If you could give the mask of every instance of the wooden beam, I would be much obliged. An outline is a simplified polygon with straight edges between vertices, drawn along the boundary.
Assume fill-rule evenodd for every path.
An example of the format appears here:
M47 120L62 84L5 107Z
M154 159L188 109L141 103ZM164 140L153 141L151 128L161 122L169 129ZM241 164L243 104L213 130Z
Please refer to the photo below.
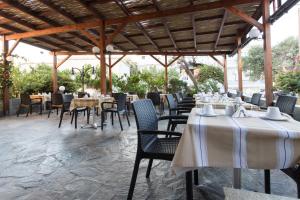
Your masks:
M108 19L105 22L106 25L119 24L117 23L129 22L127 23L142 21L158 18L174 16L178 16L182 14L192 13L200 11L212 10L222 8L224 8L228 6L232 6L259 2L262 0L232 0L230 1L220 1L205 3L189 6L182 7L173 9L167 9L162 11L147 13L135 15L131 15L131 16Z
M138 52L126 51L122 52L111 52L112 55L125 55L123 54L130 55L157 55L180 56L201 56L216 55L220 55L229 54L232 52L230 51L201 51L197 52L193 51L173 52L156 52L152 51L144 52L136 51ZM57 51L56 54L59 55L95 55L91 52L79 52L61 51Z
M2 85L2 94L3 110L3 114L4 116L9 114L9 87L6 85ZM7 72L8 64L9 64L7 60L6 59L8 51L8 41L4 38L7 36L3 36L1 39L2 53L2 59L3 69L4 67L3 72ZM10 74L6 74L2 73L1 76L9 78Z
M179 55L169 63L168 66L170 66L177 60L182 56L180 55Z
M162 22L165 28L166 32L169 37L171 41L174 46L174 47L178 52L178 48L176 43L174 37L170 31L170 30L165 18L162 18ZM160 11L161 10L159 4L158 5L157 0L152 0L153 3L155 8L156 8L157 11Z
M112 95L113 90L112 87L113 87L112 84L112 69L111 58L111 54L109 54L109 65L108 63L109 71L109 84L110 86L109 87L111 95Z
M241 93L243 93L243 75L242 77L243 72L242 59L242 54L241 50L242 50L240 46L241 44L241 36L238 36L237 39L238 51L237 51L238 53L237 58L238 64L237 62L238 66L238 88Z
M224 63L223 63L213 55L210 55L210 57L214 60L223 68L224 67Z
M165 93L167 93L168 89L168 66L167 55L164 56L165 60L164 62L165 74L165 83L164 81L165 85L164 83L165 90Z
M56 67L57 69L69 59L72 55L67 55L63 60L56 65Z
M228 12L225 10L223 15L222 22L221 22L218 34L216 40L214 47L214 51L215 50L217 49L220 38L223 31L224 25L228 15Z
M195 51L197 51L197 36L196 27L196 23L194 13L192 16L192 23L193 35L193 39Z
M260 23L255 19L248 15L242 11L232 6L227 6L226 9L233 14L240 17L241 19L250 24L256 27L261 31L263 31L264 28L262 24Z
M126 55L125 53L124 55L123 55L116 61L110 66L113 67L123 59ZM110 53L109 55L111 55Z
M153 55L149 55L160 64L163 66L164 66L166 65Z
M137 27L143 34L150 43L159 51L160 51L160 49L156 43L152 40L150 36L144 28L141 23L137 22L135 22L135 24ZM129 11L126 6L123 2L122 0L116 0L114 1L127 16L128 17L132 16L132 15Z
M96 17L99 18L104 19L105 17L96 10L92 5L92 4L85 2L87 1L81 0L76 0L80 5L86 9Z
M100 83L101 93L105 95L107 91L106 90L106 68L105 51L105 46L106 48L105 42L106 38L105 37L105 25L103 21L102 22L100 28L100 43L99 47L100 51L100 64L101 76Z
M99 42L96 37L95 37L87 31L85 30L80 30L81 33L93 42L95 46L98 46L99 44Z
M48 28L47 29L31 31L22 33L18 33L10 35L7 36L7 40L11 40L18 39L35 37L47 35L62 33L74 31L76 30L79 31L83 29L89 28L98 27L102 20L101 20L98 19L91 22L88 22L71 25L67 25L58 27Z
M57 93L58 91L58 84L57 69L57 54L56 56L55 52L53 52L53 60L52 75L52 85L53 93Z
M228 91L228 75L227 60L227 56L225 55L223 56L224 60L223 62L224 66L223 65L224 73L224 88L226 94Z
M272 75L272 57L271 38L271 30L269 18L270 18L270 13L269 9L270 5L270 1L268 0L264 0L262 1L263 15L264 37L264 67L265 85L265 89L266 105L268 106L272 105L273 99L273 93L272 88L273 90Z
M7 54L7 56L11 56L12 53L17 46L21 40L22 39L18 39L9 50Z
M122 30L126 27L127 23L123 23L119 25L114 31L107 39L106 42L107 44L111 44L114 38L120 33L121 33Z

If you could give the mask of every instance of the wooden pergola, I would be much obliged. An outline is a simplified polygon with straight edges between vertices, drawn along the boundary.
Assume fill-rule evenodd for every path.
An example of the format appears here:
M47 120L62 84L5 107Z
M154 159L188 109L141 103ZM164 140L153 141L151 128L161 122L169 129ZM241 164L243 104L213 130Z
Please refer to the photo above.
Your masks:
M100 50L98 57L100 61L101 75L101 93L106 94L106 67L109 67L110 90L112 86L112 67L126 55L150 55L165 68L166 87L168 82L168 67L181 56L210 56L224 68L224 85L227 92L228 88L226 56L237 52L238 60L239 90L243 92L241 52L242 47L249 42L247 35L254 26L263 33L265 62L265 86L267 105L272 103L272 61L270 25L299 1L297 0L287 0L282 5L281 0L217 0L213 1L207 0L119 0L33 0L29 1L19 0L0 0L0 35L2 35L3 57L3 65L7 67L7 57L12 54L20 41L38 47L51 51L53 56L53 90L57 92L57 68L73 55L92 55L92 47L97 46ZM8 114L9 98L8 88L5 86L3 90L3 107L4 114ZM107 52L105 47L109 44L113 45L118 52ZM122 55L115 63L111 63L111 55ZM57 56L65 56L61 62L57 63ZM174 60L168 63L168 56L176 56ZM161 62L156 56L161 54L165 59ZM9 40L15 40L14 44L9 48ZM217 58L218 55L224 57L222 61ZM108 65L106 61L106 55L108 55ZM262 17L262 24L258 21ZM270 16L270 10L274 12Z

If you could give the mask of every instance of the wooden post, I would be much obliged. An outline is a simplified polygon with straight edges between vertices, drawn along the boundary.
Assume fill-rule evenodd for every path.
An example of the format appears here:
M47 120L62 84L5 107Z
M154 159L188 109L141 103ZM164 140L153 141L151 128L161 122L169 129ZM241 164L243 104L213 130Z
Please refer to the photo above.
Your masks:
M104 21L101 22L100 31L100 48L99 46L100 52L100 62L101 78L100 83L101 93L105 95L106 93L106 67L105 50L105 25Z
M52 75L52 83L53 93L57 93L58 91L58 85L57 70L57 56L55 52L53 52L53 60Z
M228 91L228 83L227 68L227 57L228 56L224 55L224 60L223 64L224 70L224 88L226 94Z
M113 91L112 86L112 66L111 59L111 55L109 52L109 77L110 89L109 87L110 91L111 95Z
M241 37L240 34L237 38L237 43L238 47L237 49L238 55L237 53L238 59L237 57L238 63L238 88L241 93L243 93L243 78L242 76L243 72L242 74L243 69L242 62L241 47L240 48L241 42Z
M271 39L271 33L269 20L270 14L269 7L270 9L270 3L268 0L264 0L262 1L263 7L262 5L263 12L263 16L264 36L264 65L265 85L265 89L266 105L268 106L272 105L273 100L273 96L272 87L273 87L272 80L272 58Z
M4 116L9 114L9 88L5 83L3 86L3 114ZM3 65L4 69L8 68L8 64L9 64L7 60L6 59L8 51L8 39L7 41L4 35L2 38L2 49L3 61ZM6 78L10 78L10 74L2 74L0 75ZM6 70L3 71L6 72Z
M169 92L168 91L168 66L167 55L165 55L165 60L164 64L165 72L165 93Z

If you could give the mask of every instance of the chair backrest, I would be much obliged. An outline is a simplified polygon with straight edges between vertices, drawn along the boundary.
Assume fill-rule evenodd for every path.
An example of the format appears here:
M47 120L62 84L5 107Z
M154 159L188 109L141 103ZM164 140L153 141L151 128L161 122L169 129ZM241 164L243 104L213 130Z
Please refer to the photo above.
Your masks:
M124 94L122 93L112 93L112 97L116 100L118 99L119 95Z
M172 115L176 115L176 111L171 109L177 108L177 104L175 100L173 95L171 94L167 94L166 97L168 105L169 110L169 114Z
M284 95L280 95L277 100L275 106L279 107L280 111L287 114L292 115L294 112L295 106L297 101L297 97L293 96Z
M31 102L30 95L28 94L21 94L21 104L25 105L29 105Z
M156 113L156 111L152 102L150 99L144 99L142 100L138 100L132 103L136 122L137 129L138 131L143 130L151 130L153 131L158 130L158 119ZM143 150L151 143L158 138L156 135L152 135L140 134L138 132L138 148L139 148Z
M71 103L71 101L72 101L74 97L73 94L66 94L64 95L63 96L63 102L66 103Z
M51 101L52 105L63 105L63 97L61 93L54 93L52 94L51 95Z
M150 92L148 93L147 94L147 99L150 99L152 101L153 105L158 106L156 105L160 105L161 101L160 100L160 94L157 92Z
M182 99L179 94L180 93L176 93L172 95L174 96L177 103L181 102L182 100Z
M115 99L117 103L117 110L119 111L123 111L127 109L126 106L127 94L121 93L117 95Z
M252 96L251 100L251 104L259 106L260 105L260 101L262 94L258 93L254 93Z

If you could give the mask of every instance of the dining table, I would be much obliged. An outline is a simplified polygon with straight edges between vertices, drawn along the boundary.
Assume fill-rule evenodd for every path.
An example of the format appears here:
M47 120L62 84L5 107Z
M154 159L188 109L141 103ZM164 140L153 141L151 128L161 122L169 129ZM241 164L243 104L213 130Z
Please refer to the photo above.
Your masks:
M241 188L241 169L245 168L254 169L284 169L293 167L299 162L300 156L300 122L285 114L285 120L279 121L268 120L264 119L265 111L247 110L247 117L234 117L225 115L224 109L215 109L216 115L213 117L206 117L201 114L201 108L193 108L190 114L174 156L171 166L174 173L178 175L185 173L186 177L186 184L187 199L193 199L192 180L192 171L206 167L229 168L233 169L233 188Z
M71 111L77 108L88 108L93 111L92 114L92 124L88 124L80 126L83 128L95 128L95 130L98 126L98 125L96 121L96 117L95 110L97 109L101 112L102 107L101 106L102 103L105 102L114 102L114 98L109 96L102 97L102 96L100 97L92 97L76 98L72 99L71 103L70 104L70 111ZM111 106L111 104L110 104L105 105L104 103L104 106Z

